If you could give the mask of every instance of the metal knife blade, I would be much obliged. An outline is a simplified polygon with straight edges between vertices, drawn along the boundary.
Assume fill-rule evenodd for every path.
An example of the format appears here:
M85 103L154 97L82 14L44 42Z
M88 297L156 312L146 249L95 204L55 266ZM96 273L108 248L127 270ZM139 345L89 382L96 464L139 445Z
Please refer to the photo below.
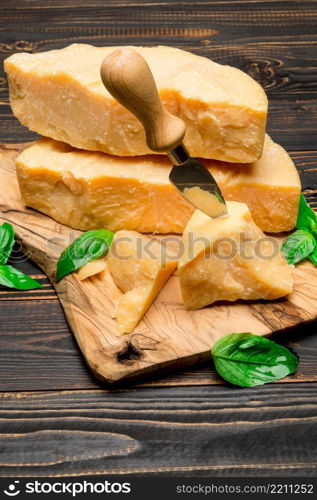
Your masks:
M211 217L215 218L227 214L227 208L225 200L217 183L205 165L199 159L190 157L188 152L184 146L181 144L167 154L174 165L169 176L170 182L174 184L183 197L197 208Z

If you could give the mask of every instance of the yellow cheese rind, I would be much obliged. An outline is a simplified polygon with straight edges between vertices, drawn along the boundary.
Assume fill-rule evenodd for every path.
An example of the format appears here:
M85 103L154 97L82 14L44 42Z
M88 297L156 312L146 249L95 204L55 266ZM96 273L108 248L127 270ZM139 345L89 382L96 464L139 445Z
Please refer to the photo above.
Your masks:
M81 281L100 273L106 269L106 262L104 258L100 258L93 261L89 262L79 269L76 273L77 277Z
M107 262L108 268L116 285L123 293L115 309L114 316L116 319L116 328L119 335L132 332L149 308L157 296L169 277L175 269L177 264L176 260L171 260L164 246L158 241L152 240L148 237L133 231L118 231L115 235L107 257Z
M292 267L288 265L286 260L279 248L277 241L266 236L256 225L246 204L235 202L228 202L228 216L216 219L212 219L199 211L195 211L184 231L183 238L185 251L178 263L178 273L184 302L186 309L197 309L221 300L227 301L264 299L273 300L291 293L293 286Z
M16 162L19 183L22 196L26 204L52 217L59 222L81 230L87 230L105 227L113 231L125 229L143 232L172 233L182 233L194 210L193 206L186 201L169 181L169 175L171 168L169 160L161 156L133 157L129 158L115 157L101 153L77 150L63 143L47 139L42 139L21 153ZM210 160L205 162L219 184L226 199L247 202L256 223L263 231L278 232L291 230L295 226L300 192L300 182L296 168L286 151L266 136L263 158L252 164L228 164Z
M23 125L38 133L70 144L74 147L123 156L145 155L151 153L146 145L143 128L133 115L115 101L102 84L99 72L102 60L117 47L97 47L81 44L74 44L62 49L33 54L27 53L15 54L6 59L4 65L8 78L11 106L14 114ZM234 162L251 162L259 158L262 152L267 112L267 99L262 87L249 76L236 68L221 65L207 59L176 48L161 46L157 47L132 47L146 59L152 71L162 99L167 108L186 122L185 142L192 155Z
M270 137L266 135L262 157L256 162L249 164L239 164L231 165L229 170L227 163L218 162L214 165L210 165L212 173L219 184L226 200L238 201L246 203L251 211L254 222L265 232L277 232L290 231L295 227L301 190L301 184L298 172L292 160L284 148L272 141Z

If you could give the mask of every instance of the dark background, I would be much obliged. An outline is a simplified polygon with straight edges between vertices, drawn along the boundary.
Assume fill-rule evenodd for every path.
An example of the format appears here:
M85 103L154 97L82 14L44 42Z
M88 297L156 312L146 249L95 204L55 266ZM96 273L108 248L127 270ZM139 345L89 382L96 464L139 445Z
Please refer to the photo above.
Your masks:
M60 305L53 289L39 269L29 261L17 265L46 285L43 289L23 293L0 288L0 475L99 474L209 476L283 476L315 475L317 462L317 332L316 324L276 335L275 339L293 349L301 359L297 374L276 383L258 388L241 389L225 385L217 378L211 363L128 386L112 388L102 386L90 376L69 330ZM163 44L183 48L221 63L233 65L248 73L264 87L270 100L268 130L272 137L289 151L299 170L307 199L316 207L317 159L317 62L317 1L186 1L52 0L2 1L0 16L0 55L2 60L17 51L35 52L59 48L74 42L89 43L97 45L150 45ZM36 135L23 128L11 114L5 77L1 68L0 79L0 141L15 143L32 140Z

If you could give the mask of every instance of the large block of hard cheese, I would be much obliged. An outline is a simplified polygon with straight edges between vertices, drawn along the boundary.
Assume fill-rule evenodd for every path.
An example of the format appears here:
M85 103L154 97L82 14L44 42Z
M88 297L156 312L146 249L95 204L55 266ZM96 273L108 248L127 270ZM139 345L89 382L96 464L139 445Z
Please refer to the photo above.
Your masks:
M184 252L178 263L178 272L184 303L187 309L198 309L220 300L235 301L239 299L250 300L256 300L260 299L273 300L291 293L293 287L292 266L289 266L276 240L267 237L256 225L246 204L237 202L228 202L228 215L217 219L212 219L198 210L196 210L187 225L183 234Z
M74 149L63 143L43 138L24 151L17 159L17 173L22 196L27 205L36 209L71 227L86 230L105 227L111 230L129 229L142 232L181 233L195 209L186 201L169 181L170 161L161 156L130 157L126 158ZM275 143L267 136L262 158L252 164L230 164L214 161L205 161L211 172L219 183L226 199L247 202L257 224L265 231L276 232L291 230L296 222L300 189L299 177L295 167L285 150Z
M4 66L8 77L11 106L14 114L23 125L38 133L83 149L100 151L116 155L144 155L150 152L146 146L143 128L134 116L117 103L104 88L99 73L102 60L117 47L104 48L81 44L73 44L63 49L33 54L25 53L15 54L6 59ZM192 155L234 162L250 162L260 158L262 151L267 111L267 99L261 86L245 73L233 67L221 65L207 59L176 48L161 46L152 48L144 47L132 47L146 59L153 73L160 95L168 109L185 121L187 129L185 143Z

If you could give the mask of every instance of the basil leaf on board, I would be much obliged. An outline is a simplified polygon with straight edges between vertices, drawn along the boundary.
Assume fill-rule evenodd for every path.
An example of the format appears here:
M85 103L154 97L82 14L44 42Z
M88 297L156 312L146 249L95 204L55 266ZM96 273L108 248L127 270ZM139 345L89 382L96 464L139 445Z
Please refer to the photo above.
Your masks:
M298 358L287 349L268 339L249 333L233 333L223 337L215 343L212 349L212 354L216 370L223 379L235 385L246 387L261 385L283 378L296 371L298 364Z
M113 238L113 234L111 231L104 229L94 230L85 232L80 236L62 252L57 263L57 268L56 281L58 281L62 278L83 266L89 262L102 256L108 252Z
M308 256L308 258L316 267L317 265L317 244L316 242L315 248L312 253Z
M7 223L3 223L0 227L0 265L6 264L11 254L14 243L15 238L14 235L14 229L12 225Z
M295 264L299 262L310 255L314 250L316 246L316 241L312 234L307 231L303 230L297 230L286 239L282 246L282 250L289 264Z
M300 197L298 215L296 224L296 228L299 229L305 230L309 232L317 239L317 217L314 211L310 207L306 201L303 194L301 194Z
M0 265L0 285L21 290L29 290L38 288L42 288L42 284L38 282L22 272L16 269L9 265Z

